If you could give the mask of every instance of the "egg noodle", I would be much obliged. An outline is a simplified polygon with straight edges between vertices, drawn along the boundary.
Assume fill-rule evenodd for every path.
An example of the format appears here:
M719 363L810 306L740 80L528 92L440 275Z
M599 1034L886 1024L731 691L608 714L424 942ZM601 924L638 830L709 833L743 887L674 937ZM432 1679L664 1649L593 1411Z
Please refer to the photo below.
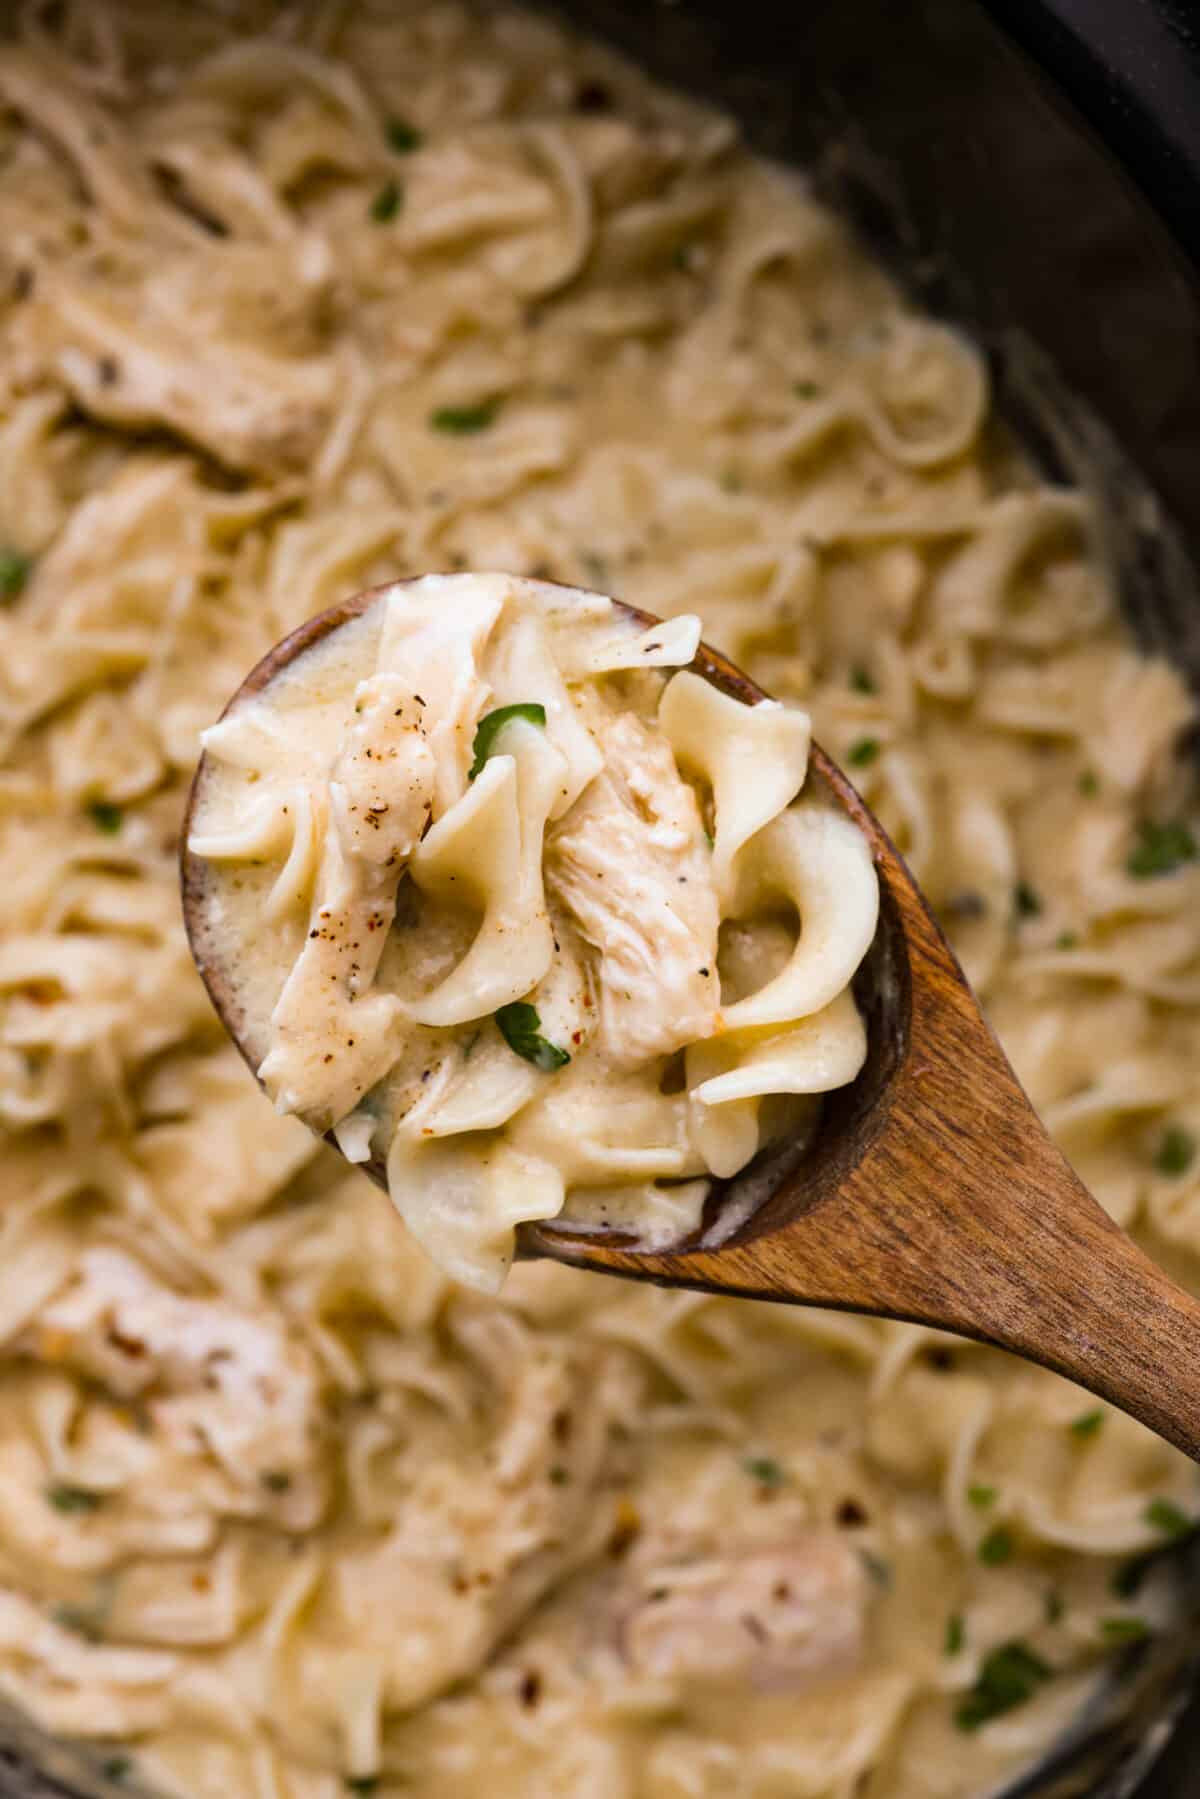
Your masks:
M0 1265L0 1691L124 1780L191 1799L451 1799L974 1799L1038 1756L1122 1645L1166 1621L1170 1590L1128 1563L1186 1529L1197 1504L1191 1466L1144 1431L1044 1372L914 1327L639 1288L545 1264L518 1265L501 1300L454 1288L409 1240L384 1196L265 1099L223 1035L186 953L177 887L178 828L200 733L264 650L295 624L362 586L427 571L498 569L606 589L660 614L687 612L769 691L810 711L818 740L853 773L930 893L1037 1106L1102 1203L1194 1286L1200 1281L1200 888L1193 785L1173 749L1192 712L1177 676L1131 647L1092 555L1088 500L1039 480L990 419L986 367L954 332L910 312L794 175L750 158L730 122L666 92L541 16L455 4L167 5L161 0L33 0L0 46L0 1119L4 1132Z

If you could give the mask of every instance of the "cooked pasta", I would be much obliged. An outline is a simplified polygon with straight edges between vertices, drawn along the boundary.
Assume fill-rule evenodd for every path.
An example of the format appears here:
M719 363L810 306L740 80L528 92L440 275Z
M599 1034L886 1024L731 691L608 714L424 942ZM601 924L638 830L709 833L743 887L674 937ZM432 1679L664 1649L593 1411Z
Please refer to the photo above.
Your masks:
M1103 1204L1194 1286L1200 1283L1200 894L1194 781L1174 751L1193 709L1176 675L1128 642L1092 544L1089 500L1041 481L992 421L984 362L959 335L912 312L793 174L753 159L730 122L665 91L542 16L440 0L315 0L309 5L28 0L0 50L0 1121L4 1134L0 1270L0 1692L147 1788L194 1799L571 1795L573 1799L974 1799L1038 1756L1123 1643L1169 1618L1170 1586L1129 1566L1197 1515L1193 1470L1177 1453L1047 1373L913 1327L645 1289L545 1264L518 1265L501 1299L456 1290L413 1245L384 1196L266 1099L224 1038L188 958L177 901L177 835L201 732L253 662L290 627L361 587L429 571L495 569L606 589L658 613L685 612L781 701L800 705L893 833L940 912L1036 1105ZM723 945L731 982L748 950L735 919Z
M193 929L243 1025L239 1033L275 1106L336 1137L351 1162L385 1161L388 1190L417 1241L458 1281L496 1292L512 1261L516 1225L539 1219L617 1225L655 1246L698 1229L713 1175L734 1176L773 1138L810 1129L820 1094L853 1081L866 1057L865 1033L849 985L875 933L879 884L859 829L827 803L804 796L810 734L808 715L765 698L751 708L687 670L699 644L698 618L625 624L608 599L514 576L457 573L391 586L240 699L204 736L207 758L192 817L188 853L209 864ZM739 926L738 985L718 942L724 921Z

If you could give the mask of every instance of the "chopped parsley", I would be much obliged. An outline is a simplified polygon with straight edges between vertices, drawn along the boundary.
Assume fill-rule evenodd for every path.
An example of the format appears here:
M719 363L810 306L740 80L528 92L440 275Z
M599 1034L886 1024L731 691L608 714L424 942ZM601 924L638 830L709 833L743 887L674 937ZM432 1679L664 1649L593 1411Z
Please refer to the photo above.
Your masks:
M847 754L847 761L849 765L856 768L865 767L874 762L880 753L880 744L876 738L864 737L851 744Z
M955 1724L963 1732L973 1732L988 1722L1013 1710L1030 1700L1041 1685L1052 1677L1053 1669L1022 1642L1012 1641L993 1650L984 1660L977 1680L955 1712Z
M866 695L871 695L877 692L877 684L868 670L861 664L855 664L850 671L849 684L853 691Z
M868 1550L862 1549L858 1551L862 1567L868 1575L883 1591L891 1588L893 1576L890 1563Z
M774 1489L783 1485L787 1479L786 1472L775 1459L765 1456L749 1456L743 1459L742 1466L745 1472L764 1487Z
M967 1499L971 1506L981 1510L989 1508L994 1502L997 1496L997 1489L993 1486L981 1484L972 1484L967 1489Z
M1086 770L1079 775L1078 782L1078 792L1085 797L1093 797L1098 794L1100 785L1098 777L1093 771Z
M68 1604L62 1604L55 1607L52 1613L53 1621L63 1628L71 1631L90 1642L98 1642L102 1635L103 1621L98 1613Z
M286 1492L291 1488L292 1478L288 1472L280 1470L268 1470L261 1474L260 1479L262 1486L268 1491L275 1494L281 1494Z
M1046 1622L1052 1625L1059 1623L1064 1616L1065 1606L1062 1596L1056 1589L1049 1589L1045 1596L1044 1606Z
M1154 1166L1159 1173L1170 1176L1183 1175L1191 1166L1196 1154L1196 1141L1189 1132L1178 1126L1170 1126L1163 1133L1154 1156Z
M607 582L609 575L609 565L606 557L594 551L586 550L580 552L579 560L587 575L599 588Z
M501 1008L495 1015L497 1024L509 1047L518 1055L543 1071L552 1072L567 1064L571 1059L568 1053L550 1042L540 1034L540 1019L536 1008L528 1002L514 1002Z
M1135 1597L1142 1587L1155 1559L1154 1554L1134 1558L1119 1565L1114 1571L1110 1580L1110 1588L1117 1597L1127 1599Z
M797 380L793 385L793 392L796 397L805 400L813 400L819 396L821 389L817 383L809 379Z
M670 260L673 268L685 272L691 270L695 246L689 242L685 241L677 244L672 250Z
M1000 1566L1011 1560L1015 1552L1015 1543L1011 1531L1003 1525L997 1525L985 1535L979 1544L977 1552L979 1560L986 1566Z
M90 803L87 808L88 814L98 830L109 835L119 834L123 824L123 810L118 806L108 801L98 800Z
M116 1755L105 1760L101 1765L101 1773L104 1778L114 1782L119 1782L125 1779L132 1770L132 1763L131 1758L125 1755Z
M468 435L483 431L493 423L499 409L500 402L496 399L489 399L470 405L450 405L437 408L431 413L429 422L432 429L451 435Z
M1196 840L1188 827L1178 820L1161 823L1145 820L1138 825L1138 841L1127 856L1126 871L1135 878L1150 878L1172 873L1198 856Z
M548 1471L548 1478L551 1483L558 1486L569 1484L569 1470L561 1464L554 1464Z
M395 115L386 122L385 133L389 147L398 154L407 154L417 149L423 141L423 133L406 120Z
M8 602L18 598L26 586L33 564L31 558L12 548L4 547L0 549L0 602Z
M1104 1618L1100 1623L1101 1634L1106 1640L1116 1643L1127 1643L1141 1640L1150 1635L1150 1628L1146 1620L1134 1615L1123 1615Z
M1014 890L1014 906L1018 916L1024 918L1032 918L1040 915L1042 911L1042 901L1036 890L1027 882L1023 880L1018 882Z
M1072 1420L1068 1428L1073 1436L1082 1440L1095 1436L1103 1426L1106 1414L1103 1408L1098 1408L1079 1415Z
M379 1775L367 1775L363 1776L345 1776L344 1785L348 1792L358 1795L373 1795L378 1791Z
M955 1613L950 1616L947 1621L944 1640L944 1653L947 1657L956 1655L964 1648L965 1638L965 1623L961 1614Z
M468 772L468 780L473 781L480 773L493 752L496 740L507 723L518 717L543 728L547 725L544 705L536 702L518 702L493 710L482 717L477 725L473 742L473 761Z
M390 222L396 218L401 209L403 195L401 186L395 179L389 179L377 192L370 203L369 216L376 223L382 224Z
M67 1483L54 1483L46 1487L44 1496L48 1504L62 1514L89 1514L97 1510L104 1503L104 1495L90 1489Z
M1056 936L1054 947L1060 951L1067 951L1078 947L1079 939L1077 932L1065 929Z
M1174 1540L1189 1535L1195 1527L1195 1520L1169 1499L1160 1497L1153 1500L1146 1506L1143 1516L1146 1523L1165 1536Z

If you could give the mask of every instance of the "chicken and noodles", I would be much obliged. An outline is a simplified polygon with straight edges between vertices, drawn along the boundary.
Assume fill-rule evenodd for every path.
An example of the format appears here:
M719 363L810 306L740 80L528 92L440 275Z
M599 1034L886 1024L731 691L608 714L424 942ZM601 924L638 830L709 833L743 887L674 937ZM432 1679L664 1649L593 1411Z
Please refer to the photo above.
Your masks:
M865 1031L849 986L875 934L879 886L863 834L830 803L805 794L810 724L804 711L765 699L746 705L689 670L701 629L694 614L639 627L602 596L500 574L455 574L391 585L237 701L209 731L187 839L202 898L190 928L243 1023L239 1035L276 1107L334 1135L348 1161L386 1160L387 1188L416 1239L457 1280L494 1293L511 1264L516 1226L537 1219L631 1230L646 1245L676 1241L699 1227L712 1176L733 1177L770 1143L811 1131L821 1094L852 1082L866 1059Z
M910 309L793 174L750 156L731 122L664 90L541 14L433 0L326 0L277 8L247 0L35 0L10 14L0 54L0 1340L0 1693L126 1784L189 1799L464 1799L978 1799L1037 1758L1125 1647L1168 1621L1171 1587L1147 1556L1189 1530L1198 1506L1191 1465L1146 1432L1046 1372L912 1326L637 1287L542 1263L515 1266L501 1297L456 1285L423 1254L384 1195L263 1094L222 1033L186 952L175 872L183 807L202 732L267 647L311 614L372 583L483 570L617 594L658 614L683 614L812 727L890 829L934 902L1036 1105L1104 1206L1194 1287L1200 1280L1200 894L1195 789L1174 748L1193 711L1178 677L1133 648L1094 555L1090 501L1038 477L990 416L987 369L969 342ZM724 918L721 1003L756 985L753 930Z

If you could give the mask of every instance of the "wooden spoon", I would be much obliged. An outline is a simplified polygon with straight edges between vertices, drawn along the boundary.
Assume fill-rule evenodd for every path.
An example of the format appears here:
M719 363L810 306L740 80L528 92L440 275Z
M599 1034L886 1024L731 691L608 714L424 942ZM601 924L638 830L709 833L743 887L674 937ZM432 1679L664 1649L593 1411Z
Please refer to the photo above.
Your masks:
M1036 1116L916 883L888 836L841 771L814 744L809 778L861 828L872 848L881 888L880 926L855 986L868 1028L868 1061L853 1086L827 1096L815 1142L774 1147L730 1181L715 1183L701 1231L675 1249L648 1251L616 1233L583 1233L547 1223L521 1226L518 1253L627 1277L733 1295L844 1309L914 1321L1000 1346L1072 1378L1200 1460L1200 1304L1162 1273L1111 1220L1074 1174ZM202 756L188 802L182 858L184 913L193 954L218 1013L243 1054L245 1029L227 959L206 915L212 892L207 864L186 850L191 816L208 773ZM385 590L377 587L331 608L283 639L249 675L226 710L257 694L297 655L374 603ZM752 704L767 696L726 659L702 644L692 668L724 692ZM360 1165L379 1185L386 1185L383 1161ZM642 628L657 622L652 615L622 606ZM721 1221L741 1220L726 1234Z

